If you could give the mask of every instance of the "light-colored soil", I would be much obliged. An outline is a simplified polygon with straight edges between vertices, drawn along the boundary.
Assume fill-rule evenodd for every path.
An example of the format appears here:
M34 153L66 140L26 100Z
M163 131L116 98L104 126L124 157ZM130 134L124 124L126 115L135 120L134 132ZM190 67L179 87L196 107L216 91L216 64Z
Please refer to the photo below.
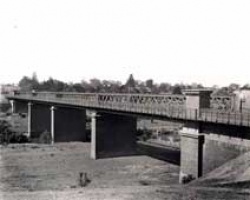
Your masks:
M115 200L152 200L157 199L161 200L166 199L176 200L189 199L250 199L249 190L238 190L226 189L183 186L178 184L179 166L144 155L139 155L123 157L92 160L89 157L90 144L86 143L61 143L54 146L30 144L28 145L10 145L7 147L0 147L0 200L48 200L52 199L72 200L85 199L102 200L106 199ZM79 183L79 172L87 173L88 181L87 186L81 187Z
M213 171L202 178L192 183L192 185L200 185L212 187L218 187L241 188L245 188L250 189L250 152L247 152L230 161L221 166Z

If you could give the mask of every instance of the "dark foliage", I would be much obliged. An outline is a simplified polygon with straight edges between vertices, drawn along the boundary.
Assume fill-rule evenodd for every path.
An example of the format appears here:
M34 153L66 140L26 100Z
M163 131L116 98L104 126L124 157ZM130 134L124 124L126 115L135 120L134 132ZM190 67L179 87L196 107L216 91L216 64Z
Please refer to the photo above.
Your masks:
M146 141L151 138L152 134L153 133L149 130L145 129L141 129L137 130L137 139L142 141Z
M47 144L51 143L51 133L47 131L45 131L40 135L39 140L39 141L37 142L42 143L45 144L43 143Z
M0 144L18 143L25 143L29 142L27 136L20 134L18 134L12 131L11 128L10 124L6 121L5 120L1 120L0 123Z
M9 138L12 133L10 129L10 125L7 121L3 120L1 120L0 123L0 142L1 144L5 143L9 143Z
M149 79L145 81L140 81L135 79L131 73L125 84L123 84L119 81L101 80L94 78L89 81L82 80L80 83L67 83L51 78L45 81L39 82L35 73L31 78L25 76L20 80L19 85L22 91L41 91L64 92L75 92L98 93L149 93L158 94L165 93L182 94L183 89L198 88L204 87L200 84L193 84L189 85L179 84L172 85L169 83L159 83L161 84L154 83L153 79Z
M19 135L15 134L12 133L9 139L9 143L28 143L29 142L29 138L28 140L27 136L23 135Z

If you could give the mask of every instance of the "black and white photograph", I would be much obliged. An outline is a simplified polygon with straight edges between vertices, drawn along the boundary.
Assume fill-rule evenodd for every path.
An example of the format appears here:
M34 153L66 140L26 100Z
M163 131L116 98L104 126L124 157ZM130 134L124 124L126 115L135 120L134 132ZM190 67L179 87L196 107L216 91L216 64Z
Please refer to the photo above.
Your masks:
M0 200L246 200L250 199L250 0L90 0L0 0Z

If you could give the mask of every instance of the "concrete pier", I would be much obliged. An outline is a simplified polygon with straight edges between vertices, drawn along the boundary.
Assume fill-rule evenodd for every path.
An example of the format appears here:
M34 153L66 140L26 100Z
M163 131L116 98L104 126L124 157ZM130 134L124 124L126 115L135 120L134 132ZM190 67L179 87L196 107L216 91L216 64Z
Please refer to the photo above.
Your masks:
M202 127L200 121L194 122L187 122L184 126L180 132L181 140L181 162L180 179L180 183L188 182L192 180L202 176L203 172L203 146L205 137L202 133ZM186 98L186 109L192 109L196 111L194 117L197 120L200 116L200 109L210 108L210 100L211 90L188 90L185 92Z
M181 162L180 179L180 183L186 182L185 181L185 179L191 179L189 180L195 179L202 176L203 172L203 153L204 135L199 133L199 129L192 128L188 128L184 127L180 133L181 137Z

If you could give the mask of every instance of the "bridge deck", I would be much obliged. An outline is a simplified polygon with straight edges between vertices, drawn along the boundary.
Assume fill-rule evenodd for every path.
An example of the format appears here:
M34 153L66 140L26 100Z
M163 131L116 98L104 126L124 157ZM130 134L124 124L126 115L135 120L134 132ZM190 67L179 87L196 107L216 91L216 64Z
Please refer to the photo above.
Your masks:
M20 93L12 95L7 96L8 99L13 100L38 101L43 103L60 104L71 106L76 106L89 108L96 109L100 109L119 112L139 114L169 118L169 119L199 121L217 123L232 125L243 126L250 126L250 114L248 113L235 112L227 111L223 111L211 109L202 109L200 110L188 108L185 105L185 95L164 95L132 94L105 94L83 93L64 93L42 92L38 93Z

